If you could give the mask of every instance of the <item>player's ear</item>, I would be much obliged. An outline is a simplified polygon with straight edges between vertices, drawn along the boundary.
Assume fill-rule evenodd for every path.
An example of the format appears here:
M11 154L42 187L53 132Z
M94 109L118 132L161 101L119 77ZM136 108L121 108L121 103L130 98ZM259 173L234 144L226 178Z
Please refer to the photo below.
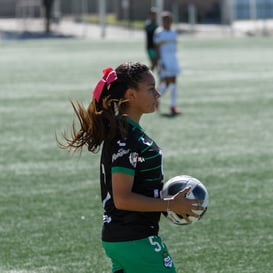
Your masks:
M135 92L136 94L136 90L131 88L128 88L125 93L125 98L129 100L135 99L136 95Z

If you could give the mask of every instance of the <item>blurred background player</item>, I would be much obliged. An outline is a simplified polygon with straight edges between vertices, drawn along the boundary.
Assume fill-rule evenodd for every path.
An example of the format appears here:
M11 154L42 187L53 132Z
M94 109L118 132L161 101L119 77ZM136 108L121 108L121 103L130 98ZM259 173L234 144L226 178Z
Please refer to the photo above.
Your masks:
M179 62L177 56L177 38L178 34L172 27L172 16L170 12L164 11L162 14L162 27L157 28L154 35L154 41L156 45L157 50L158 64L158 69L160 80L160 84L158 90L162 96L167 89L170 89L171 95L170 110L172 115L181 113L177 106L177 83L176 78L180 71L180 67Z
M54 0L43 0L43 4L45 9L45 30L48 34L51 30L51 25L52 15L52 11Z
M147 52L150 62L150 66L151 70L154 70L157 65L157 61L156 48L154 41L154 33L158 26L156 19L157 17L157 12L156 8L151 8L149 13L149 17L145 23L146 41L146 48Z

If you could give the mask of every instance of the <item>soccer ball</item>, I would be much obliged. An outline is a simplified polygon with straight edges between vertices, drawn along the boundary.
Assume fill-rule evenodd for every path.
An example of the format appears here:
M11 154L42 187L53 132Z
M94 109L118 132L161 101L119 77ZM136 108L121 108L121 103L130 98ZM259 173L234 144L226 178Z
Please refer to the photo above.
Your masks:
M162 198L166 198L171 197L188 186L192 186L191 187L190 191L186 194L186 198L191 199L203 200L203 203L195 206L200 206L204 208L204 210L193 210L193 212L199 215L199 218L194 217L190 216L188 217L191 222L187 222L182 216L175 213L171 211L164 212L163 214L172 222L179 225L184 225L196 222L204 215L207 209L208 205L208 192L205 186L197 179L191 176L185 175L181 175L172 178L166 182L163 186L162 193L161 191Z

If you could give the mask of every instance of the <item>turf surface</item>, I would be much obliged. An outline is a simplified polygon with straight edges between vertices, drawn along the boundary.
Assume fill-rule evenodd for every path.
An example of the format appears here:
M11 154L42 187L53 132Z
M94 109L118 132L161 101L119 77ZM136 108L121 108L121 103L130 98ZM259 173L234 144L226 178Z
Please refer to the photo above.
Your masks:
M82 155L72 155L56 147L55 132L59 134L65 130L69 132L73 114L68 98L88 104L92 88L101 76L101 70L108 66L115 67L124 61L131 60L147 62L143 41L125 39L121 41L88 41L64 39L56 40L4 41L0 41L0 124L0 188L0 249L0 273L110 273L110 262L105 256L101 247L100 236L102 210L100 200L98 173L99 156L83 151ZM268 273L272 271L273 235L272 205L273 161L273 69L272 38L208 39L197 39L181 36L179 46L179 56L184 72L179 79L179 105L184 113L174 118L169 118L156 113L143 117L141 124L163 149L165 177L167 179L179 174L190 174L200 179L207 186L210 196L209 211L199 223L185 227L175 226L162 217L161 224L161 234L168 246L179 273ZM169 93L161 99L161 113L168 113Z

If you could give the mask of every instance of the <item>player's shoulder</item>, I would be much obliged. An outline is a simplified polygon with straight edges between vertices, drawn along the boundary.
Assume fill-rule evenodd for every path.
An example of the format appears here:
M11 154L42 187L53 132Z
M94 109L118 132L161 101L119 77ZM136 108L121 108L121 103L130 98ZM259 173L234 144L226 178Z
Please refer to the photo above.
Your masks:
M144 24L145 29L146 28L150 26L151 25L151 21L150 20L146 20Z
M162 26L158 26L155 31L155 33L163 33L164 32L164 28Z
M171 28L170 32L174 35L178 35L178 31L174 28Z
M126 149L134 149L136 145L137 147L138 145L138 138L140 137L141 133L139 130L131 130L133 129L129 130L126 137L119 137L115 138L111 144L113 146L111 147L113 150Z
M165 30L161 27L157 27L157 28L154 33L154 39L157 41L159 41L165 37Z

